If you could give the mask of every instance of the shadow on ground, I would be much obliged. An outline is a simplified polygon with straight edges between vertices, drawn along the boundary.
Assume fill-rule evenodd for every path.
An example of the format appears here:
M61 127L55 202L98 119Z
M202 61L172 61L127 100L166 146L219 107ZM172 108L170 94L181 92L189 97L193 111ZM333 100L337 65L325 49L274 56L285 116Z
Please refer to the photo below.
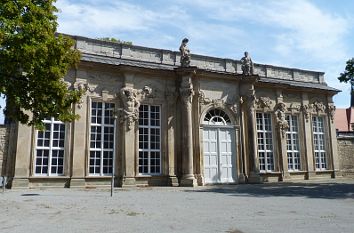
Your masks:
M184 190L187 192L210 192L226 194L234 196L252 196L257 197L282 196L286 197L297 196L312 198L337 199L342 199L349 198L354 199L354 183L319 183L315 184L313 183L309 184L303 183L267 183L265 184L251 184L229 185L223 185L209 186L203 189L193 190Z

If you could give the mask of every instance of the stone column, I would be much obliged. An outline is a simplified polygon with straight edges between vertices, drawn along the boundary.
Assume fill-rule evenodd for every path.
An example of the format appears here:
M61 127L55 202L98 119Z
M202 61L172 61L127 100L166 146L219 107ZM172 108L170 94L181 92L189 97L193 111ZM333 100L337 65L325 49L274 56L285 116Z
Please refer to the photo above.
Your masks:
M311 119L311 114L312 108L309 102L308 94L303 92L302 97L302 108L304 120L303 119L304 124L303 131L305 146L305 157L307 173L306 175L306 179L311 179L315 174L313 147L313 144Z
M336 133L336 129L334 123L334 119L335 107L331 97L328 97L328 104L327 109L328 115L329 141L331 157L329 159L331 158L331 168L329 168L333 170L332 178L342 175L340 174L339 165L338 150Z
M196 73L195 68L190 67L188 68L182 68L178 69L181 75L180 94L182 105L182 132L183 160L182 158L183 164L183 173L182 178L180 184L182 186L193 186L191 187L197 186L197 181L195 178L193 168L193 137L192 133L193 131L192 126L193 128L192 119L192 101L194 93L193 89L192 80L192 76Z
M254 87L253 83L257 79L249 77L247 81L250 82L242 84L241 89L246 100L247 101L245 107L246 107L245 112L246 117L247 129L245 129L245 135L247 136L248 142L247 149L249 158L249 171L248 182L253 183L261 183L261 178L259 172L259 168L257 152L257 146L256 141L257 133L256 135L255 106L255 100L256 100Z

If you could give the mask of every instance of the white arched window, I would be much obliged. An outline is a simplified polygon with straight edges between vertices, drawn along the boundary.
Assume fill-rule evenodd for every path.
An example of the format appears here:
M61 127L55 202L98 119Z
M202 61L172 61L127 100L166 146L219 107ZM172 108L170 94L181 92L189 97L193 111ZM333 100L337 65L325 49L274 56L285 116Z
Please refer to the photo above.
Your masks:
M207 112L204 118L203 123L203 124L210 125L231 125L231 121L229 117L223 110L217 109L211 109L211 110Z

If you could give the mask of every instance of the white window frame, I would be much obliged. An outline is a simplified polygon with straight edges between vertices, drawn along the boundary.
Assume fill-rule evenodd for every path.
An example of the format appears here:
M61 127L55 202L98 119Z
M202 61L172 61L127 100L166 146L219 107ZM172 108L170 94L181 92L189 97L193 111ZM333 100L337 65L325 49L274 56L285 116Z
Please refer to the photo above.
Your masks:
M216 108L214 109L212 109L207 112L204 117L203 122L204 125L215 126L226 126L231 125L231 121L229 117L223 110Z
M274 154L273 136L272 123L272 117L270 113L258 112L256 112L256 119L257 141L257 147L259 162L259 166L260 172L264 173L267 172L274 172L275 166L274 159L275 161ZM269 128L268 131L265 127L265 119L268 118L269 120ZM261 156L262 152L264 155L264 164L262 161L263 156ZM267 144L267 139L270 140L271 144ZM270 145L271 149L269 149L267 145ZM259 120L261 120L260 124L258 124ZM257 136L261 135L261 138ZM263 144L263 150L261 147ZM264 166L264 169L261 168ZM261 126L261 130L260 128L259 126ZM269 136L270 134L270 137L266 137ZM262 117L257 117L260 116Z
M318 171L324 171L328 169L326 149L325 146L325 142L324 121L324 117L320 116L313 116L312 119L313 140L314 152L315 166L315 170Z
M297 115L293 115L287 114L286 117L289 127L286 132L287 153L288 165L288 171L292 172L293 171L300 171L301 169L300 147L299 140L299 124L298 117Z
M159 105L153 105L143 104L140 106L139 113L139 127L138 158L138 169L139 175L161 175L162 173L162 166L161 139L161 106ZM158 126L154 125L151 124L152 120L151 115L151 108L156 106L159 110L159 119L158 117L159 124ZM151 154L155 152L159 152L159 163L154 165L154 166L159 168L159 172L153 172L151 171L152 165L151 163L152 159ZM148 118L143 118L148 120L148 124L146 125L141 123L142 120L140 115L144 113L140 111L145 106L149 107L148 108ZM159 130L159 134L154 134L159 137L158 141L151 142L151 137L152 136L151 131L152 129ZM144 130L144 129L148 131L148 140L146 141L140 141L140 137L145 135L147 134L141 134L140 130ZM141 164L140 160L144 161L144 155L141 159L140 154L144 152L148 154L147 160L148 164ZM152 143L158 143L159 147L159 149L152 149L151 147ZM149 143L148 144L148 148L141 148L140 144L145 142ZM141 172L140 168L141 169L144 170L144 167L147 167L147 172Z
M49 118L51 119L44 119L43 122L45 125L48 124L50 125L49 134L50 132L49 139L49 146L40 145L42 146L38 146L39 135L38 135L40 131L36 131L35 157L34 162L34 170L33 174L36 176L63 176L65 172L65 151L66 131L66 127L65 123L62 122L57 120L56 121L54 117ZM37 164L38 154L38 150L48 151L48 161L46 165L47 167L47 172L43 174L43 167L46 167L43 163L43 156L42 159L42 164ZM63 155L62 162L62 164L58 164L58 160L56 165L53 165L53 151L62 151ZM54 125L56 124L64 127L64 138L60 139L60 130L58 131L59 133L59 138L54 138ZM63 145L62 147L53 145L54 140L62 140L63 141ZM60 173L56 172L52 172L52 167L55 167L54 166L58 167L61 166L62 168L62 172ZM41 166L41 172L37 174L37 168ZM42 131L44 135L42 139L46 139L45 134L46 131ZM60 145L59 141L58 144Z
M104 167L113 171L113 160L115 152L115 145L114 141L116 140L116 133L115 120L113 114L115 108L115 104L111 102L107 102L98 100L90 100L90 129L89 144L88 167L88 176L108 176L112 175L112 172L104 172ZM96 145L96 140L92 138L92 127L101 127L100 133L101 137L100 146L96 148L91 148L91 144L93 141ZM105 139L104 141L105 131L108 128L114 129L113 130L112 148L104 148ZM96 117L101 117L101 123L92 123L93 114L92 116L93 108L93 103L102 104L101 113L99 116L96 111ZM112 157L108 160L110 160L109 165L105 166L104 163L104 152L112 152ZM106 109L110 111L110 118L108 118L114 122L111 124L106 124L104 120L106 116L105 113ZM99 153L99 172L94 171L96 170L97 162L98 158L91 156L91 152ZM107 109L106 104L114 105L108 108ZM94 172L91 172L91 168L93 168ZM95 162L92 165L91 162L93 161Z

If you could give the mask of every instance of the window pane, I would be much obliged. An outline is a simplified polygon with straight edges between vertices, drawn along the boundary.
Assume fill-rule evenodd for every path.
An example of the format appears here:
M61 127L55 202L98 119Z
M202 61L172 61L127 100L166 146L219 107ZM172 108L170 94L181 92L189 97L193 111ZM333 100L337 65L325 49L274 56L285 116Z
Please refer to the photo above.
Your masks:
M48 118L43 121L45 125L45 131L37 131L36 155L35 158L35 166L34 170L36 175L63 175L64 169L64 153L65 131L65 124L53 118Z
M326 170L327 168L327 163L325 147L324 125L324 118L319 116L313 116L312 119L313 138L314 144L314 152L315 156L316 170Z
M264 172L267 171L272 171L274 170L273 147L272 130L272 126L271 115L268 113L256 113L256 117L257 137L258 149L259 165L259 169Z
M161 174L160 155L160 121L160 106L146 105L141 105L139 109L139 157L138 161L139 173L144 174Z
M90 152L89 171L90 175L108 175L112 174L112 168L114 149L114 142L115 138L114 131L114 115L115 103L105 103L93 101L91 105L91 122L90 145Z

